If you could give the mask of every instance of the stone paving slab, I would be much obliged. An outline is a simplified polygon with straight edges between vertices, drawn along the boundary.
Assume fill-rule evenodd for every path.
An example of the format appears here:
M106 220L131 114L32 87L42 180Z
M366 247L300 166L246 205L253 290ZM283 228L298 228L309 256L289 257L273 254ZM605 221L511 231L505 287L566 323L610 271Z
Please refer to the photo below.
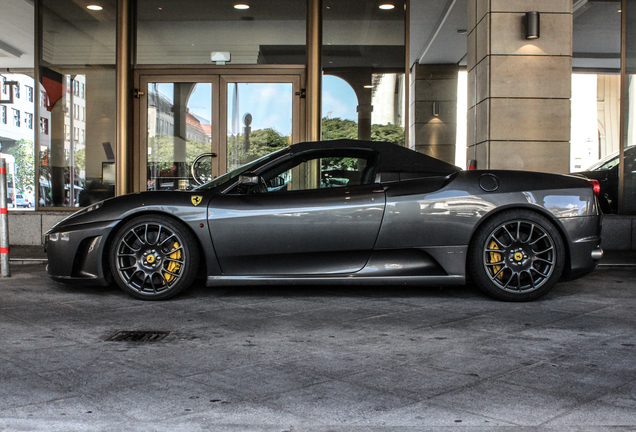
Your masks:
M552 431L575 432L636 431L636 270L601 269L582 279L560 284L547 296L536 302L521 304L497 302L482 295L472 287L263 287L211 289L198 282L185 294L167 302L145 302L131 298L115 287L96 288L55 284L46 275L43 265L14 266L12 277L0 279L0 431L248 431L307 432L516 431ZM118 330L166 330L172 332L167 338L155 343L105 342L107 336Z

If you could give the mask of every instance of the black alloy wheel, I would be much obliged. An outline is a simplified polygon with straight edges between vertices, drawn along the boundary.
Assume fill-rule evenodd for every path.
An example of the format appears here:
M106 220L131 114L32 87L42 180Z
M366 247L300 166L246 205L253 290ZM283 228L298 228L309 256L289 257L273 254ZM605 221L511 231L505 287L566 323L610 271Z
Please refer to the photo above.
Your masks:
M156 215L137 217L124 225L117 233L111 246L110 255L110 263L114 279L123 290L138 298L148 300L164 300L176 295L189 287L195 278L199 263L196 242L192 234L179 223L170 218Z
M474 236L469 253L469 273L476 285L487 294L500 300L509 301L528 301L536 299L544 295L552 289L559 279L563 271L565 258L565 250L561 236L552 223L542 215L526 210L512 210L498 214L484 223Z

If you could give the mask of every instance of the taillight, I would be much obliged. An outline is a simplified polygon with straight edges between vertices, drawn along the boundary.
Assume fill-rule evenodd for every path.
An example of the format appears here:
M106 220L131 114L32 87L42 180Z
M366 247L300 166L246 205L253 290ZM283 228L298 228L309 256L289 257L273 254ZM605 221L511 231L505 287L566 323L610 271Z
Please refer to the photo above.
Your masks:
M593 188L593 191L595 196L599 196L600 194L600 184L598 180L593 179L589 179L588 182Z

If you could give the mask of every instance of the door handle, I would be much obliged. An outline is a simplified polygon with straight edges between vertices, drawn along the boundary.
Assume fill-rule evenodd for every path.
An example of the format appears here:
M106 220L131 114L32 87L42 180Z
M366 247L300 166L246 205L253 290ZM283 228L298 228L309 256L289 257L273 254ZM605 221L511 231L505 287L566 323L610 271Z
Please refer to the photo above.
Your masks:
M382 193L386 191L389 187L387 186L383 186L382 189L375 189L371 191L374 193Z

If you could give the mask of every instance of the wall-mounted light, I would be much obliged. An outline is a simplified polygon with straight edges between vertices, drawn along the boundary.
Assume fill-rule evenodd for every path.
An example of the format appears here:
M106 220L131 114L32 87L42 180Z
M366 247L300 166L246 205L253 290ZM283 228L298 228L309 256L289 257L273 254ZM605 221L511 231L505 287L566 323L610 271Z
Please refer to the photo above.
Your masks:
M244 10L249 9L250 7L249 5L245 4L235 4L234 7L235 9Z
M538 39L540 36L540 13L537 11L526 12L526 39Z
M95 11L100 11L104 8L102 6L94 4L92 4L87 6L86 5L87 9Z
M433 116L438 117L440 116L441 104L440 102L433 102L432 107L432 112Z
M395 5L391 4L383 4L379 6L380 9L385 10L391 10L395 8Z

